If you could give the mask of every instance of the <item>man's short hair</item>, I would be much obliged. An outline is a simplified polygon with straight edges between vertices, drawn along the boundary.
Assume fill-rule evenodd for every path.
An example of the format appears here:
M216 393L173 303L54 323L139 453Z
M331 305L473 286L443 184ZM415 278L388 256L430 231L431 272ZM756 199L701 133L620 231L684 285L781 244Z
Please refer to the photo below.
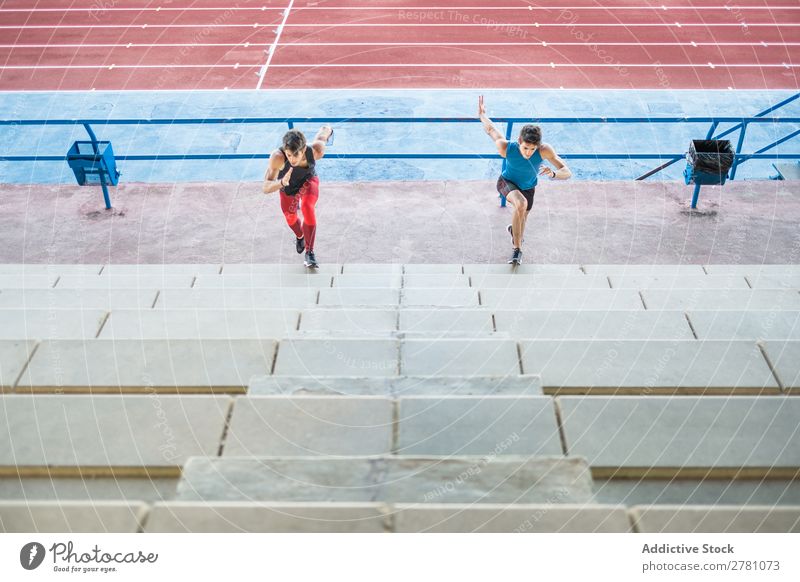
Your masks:
M535 125L528 124L522 127L520 131L520 138L522 142L528 143L537 146L541 144L542 133L540 127Z
M306 139L304 135L300 130L292 129L285 134L282 141L283 149L288 151L294 154L299 153L305 149L306 145Z

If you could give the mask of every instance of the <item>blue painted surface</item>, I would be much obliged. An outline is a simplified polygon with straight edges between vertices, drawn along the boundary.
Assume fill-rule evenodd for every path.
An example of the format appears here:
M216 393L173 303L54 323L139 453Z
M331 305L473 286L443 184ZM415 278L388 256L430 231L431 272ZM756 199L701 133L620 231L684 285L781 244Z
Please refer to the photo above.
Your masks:
M484 93L491 117L622 116L751 116L790 96L793 92L705 91L506 91L450 90L367 91L48 92L0 94L0 119L207 117L323 117L460 117L476 115L478 93ZM259 125L95 127L99 139L112 141L117 155L156 153L235 153L268 152L277 145L286 127ZM478 124L394 125L350 125L338 126L332 153L392 152L399 153L493 153L493 145ZM544 140L563 153L660 152L685 152L691 140L705 137L708 124L610 126L589 124L582 126L543 125ZM329 160L322 162L318 169L323 180L348 181L395 180L493 180L500 172L500 161L373 160ZM225 181L250 181L262 179L265 160L235 160L161 162L119 161L123 182ZM87 138L83 127L11 127L0 127L0 155L63 155L71 142ZM0 181L10 183L74 183L74 176L65 162L0 163ZM576 179L607 180L631 180L659 164L652 161L572 160L570 164ZM798 127L750 124L742 152L752 152L783 137ZM752 160L738 167L736 179L765 179L775 172L768 160ZM648 180L681 180L684 165L679 162ZM776 112L781 117L800 115L800 100ZM773 152L798 151L797 139L778 146ZM315 133L317 126L296 125L308 134ZM739 133L729 136L735 143Z

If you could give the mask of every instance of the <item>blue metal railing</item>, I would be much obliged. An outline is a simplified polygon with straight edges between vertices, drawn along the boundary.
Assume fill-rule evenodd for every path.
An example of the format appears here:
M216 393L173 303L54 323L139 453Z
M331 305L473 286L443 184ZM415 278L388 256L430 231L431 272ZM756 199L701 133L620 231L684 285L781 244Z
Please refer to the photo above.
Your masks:
M751 124L800 124L800 117L765 117L770 113L800 97L799 93L752 117L719 116L679 117L530 117L493 118L493 122L506 124L506 135L510 140L514 124L525 123L552 124L711 124L706 139L718 139L738 130L739 134L730 179L734 179L737 167L748 160L761 159L800 159L800 153L765 153L770 150L800 135L799 129L751 153L742 153L746 129ZM347 118L341 117L298 117L288 118L266 117L234 117L230 118L136 119L98 119L0 120L0 126L40 126L51 127L83 125L95 143L94 131L91 126L209 125L260 124L282 124L290 128L300 123L309 124L442 124L481 123L477 118L382 117ZM328 151L326 157L336 159L500 159L499 154L463 153L339 153ZM644 179L685 158L685 153L652 152L648 153L561 153L563 159L620 160L668 160L665 164L636 179ZM186 154L132 154L115 156L117 160L130 161L236 160L267 159L271 152L248 153ZM67 156L53 155L0 155L0 161L13 162L48 162L65 161ZM715 137L714 133L720 125L729 123L735 125ZM698 188L693 198L692 206L696 207ZM106 194L106 205L110 208L110 202Z

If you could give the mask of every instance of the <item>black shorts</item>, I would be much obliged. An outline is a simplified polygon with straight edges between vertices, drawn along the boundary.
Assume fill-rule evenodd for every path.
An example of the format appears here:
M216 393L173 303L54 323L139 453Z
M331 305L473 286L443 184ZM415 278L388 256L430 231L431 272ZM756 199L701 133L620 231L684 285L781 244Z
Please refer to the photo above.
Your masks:
M497 181L497 190L503 197L507 197L512 191L516 190L520 191L527 201L527 212L532 209L535 190L535 186L532 188L527 190L523 190L515 185L514 183L507 180L500 176Z

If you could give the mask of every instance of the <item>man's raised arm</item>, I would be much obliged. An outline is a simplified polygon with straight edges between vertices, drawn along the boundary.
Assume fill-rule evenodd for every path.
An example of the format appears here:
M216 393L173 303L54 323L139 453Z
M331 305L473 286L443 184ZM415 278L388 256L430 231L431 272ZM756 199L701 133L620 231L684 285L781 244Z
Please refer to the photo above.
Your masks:
M479 96L478 108L479 118L483 125L485 131L492 139L495 143L499 153L502 157L506 156L508 142L498 130L494 126L492 122L487 116L483 96Z

